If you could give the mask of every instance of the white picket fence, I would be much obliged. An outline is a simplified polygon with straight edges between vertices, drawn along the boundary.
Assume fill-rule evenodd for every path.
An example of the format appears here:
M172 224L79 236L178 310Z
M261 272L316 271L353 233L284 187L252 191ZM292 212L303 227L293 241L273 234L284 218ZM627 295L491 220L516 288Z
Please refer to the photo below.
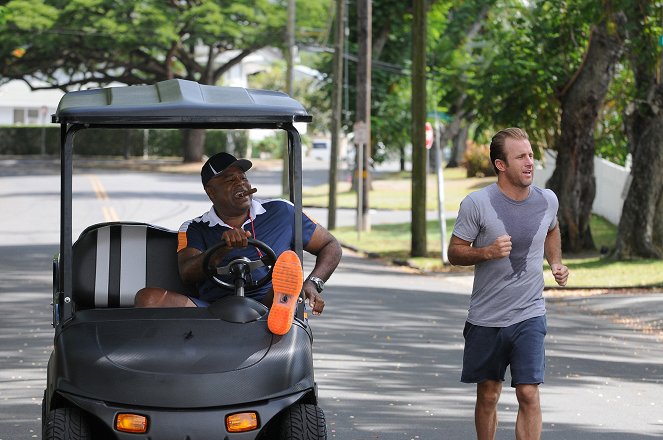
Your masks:
M603 217L615 225L619 223L623 205L628 189L627 185L630 184L630 169L626 167L620 166L601 158L595 157L594 161L596 184L596 195L592 207L593 212ZM552 174L555 168L556 152L546 150L544 154L544 159L538 163L534 174L534 184L540 187L545 187L545 184Z

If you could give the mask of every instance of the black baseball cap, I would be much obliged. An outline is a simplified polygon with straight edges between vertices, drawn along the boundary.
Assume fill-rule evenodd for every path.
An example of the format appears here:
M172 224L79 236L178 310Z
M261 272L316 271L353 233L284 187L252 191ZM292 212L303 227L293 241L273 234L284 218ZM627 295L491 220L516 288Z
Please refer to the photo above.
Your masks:
M235 166L241 169L245 172L249 170L252 166L252 162L246 159L239 159L228 153L222 152L214 155L206 161L201 170L201 180L204 187L210 179L220 174L228 168L232 166Z

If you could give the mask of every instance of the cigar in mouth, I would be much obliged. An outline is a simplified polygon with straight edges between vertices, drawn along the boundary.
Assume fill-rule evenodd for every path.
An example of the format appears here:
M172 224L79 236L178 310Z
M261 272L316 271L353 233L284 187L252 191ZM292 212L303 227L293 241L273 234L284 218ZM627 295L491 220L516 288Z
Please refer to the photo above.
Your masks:
M238 198L242 198L257 192L257 189L255 188L251 188L251 189L235 193L235 197Z

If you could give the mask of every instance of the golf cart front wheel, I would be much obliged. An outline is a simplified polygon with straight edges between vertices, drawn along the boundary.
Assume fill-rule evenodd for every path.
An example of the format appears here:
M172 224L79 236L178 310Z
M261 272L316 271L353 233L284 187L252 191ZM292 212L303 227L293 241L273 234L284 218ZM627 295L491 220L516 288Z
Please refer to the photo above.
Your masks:
M45 421L42 439L45 440L91 440L91 434L89 425L83 414L77 408L59 408L49 412Z
M282 416L280 430L278 433L278 440L327 440L325 417L323 411L317 405L309 404L296 404L287 409Z

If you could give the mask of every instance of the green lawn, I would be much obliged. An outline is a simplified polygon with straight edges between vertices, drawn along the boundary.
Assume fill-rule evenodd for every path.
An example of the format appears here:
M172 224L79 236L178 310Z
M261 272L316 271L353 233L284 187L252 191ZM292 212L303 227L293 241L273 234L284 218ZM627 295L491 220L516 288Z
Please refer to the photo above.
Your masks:
M407 210L411 210L411 185L409 173L386 173L378 175L373 182L369 197L371 209ZM457 211L460 201L469 193L495 182L497 178L465 178L465 169L457 168L444 171L445 210ZM328 207L328 184L304 189L303 200L305 206ZM350 191L351 187L350 182L338 182L337 204L338 208L356 208L357 196L356 191ZM437 177L430 173L427 177L427 191L426 204L428 210L437 210Z
M438 221L427 221L427 242L428 256L420 258L409 258L411 242L410 223L382 225L373 225L372 231L359 233L352 227L340 228L332 232L341 242L363 251L379 255L390 260L399 260L427 271L468 271L472 269L442 265L440 255L440 230ZM663 286L663 260L642 260L619 262L603 256L598 251L581 255L564 255L564 261L571 271L568 287L579 288L598 288ZM373 183L373 189L370 194L371 209L410 209L410 186L409 175L405 173L381 175ZM479 178L465 179L463 169L445 170L445 211L456 212L460 202L468 193L494 182L495 178ZM615 247L616 227L600 217L594 216L591 221L592 232L597 249ZM327 206L327 185L304 190L304 206ZM356 208L356 194L349 191L350 184L346 183L339 186L338 207ZM431 175L428 180L427 195L427 209L437 209L437 184L435 176ZM547 286L556 286L546 264L545 279ZM447 242L453 228L454 220L446 220Z

